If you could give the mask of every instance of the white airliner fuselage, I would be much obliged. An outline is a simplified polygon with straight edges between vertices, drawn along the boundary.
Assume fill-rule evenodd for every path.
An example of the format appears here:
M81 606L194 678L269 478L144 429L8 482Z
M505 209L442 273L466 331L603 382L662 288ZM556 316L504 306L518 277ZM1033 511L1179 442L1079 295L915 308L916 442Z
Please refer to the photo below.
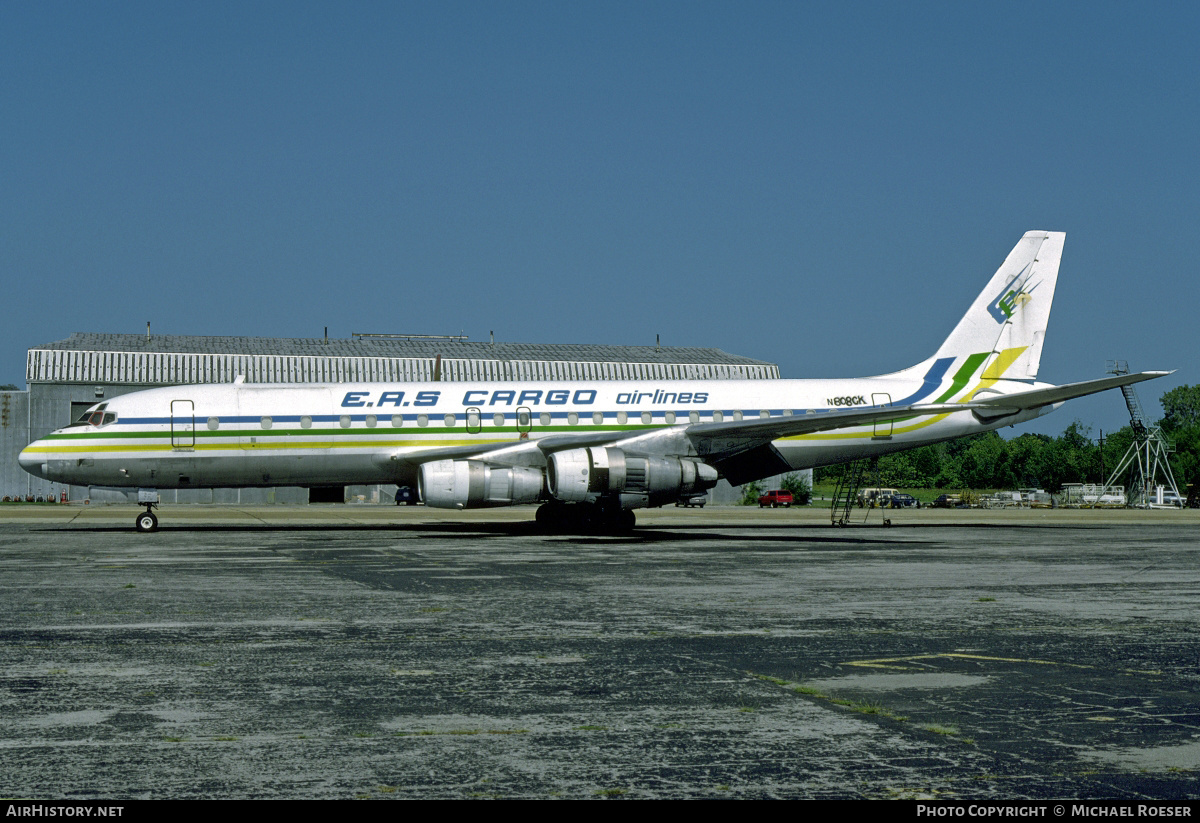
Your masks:
M892 452L1032 420L1071 398L1161 375L1155 371L1060 386L1035 382L1062 249L1062 233L1027 232L934 356L904 371L876 377L820 380L614 381L280 385L185 385L139 391L95 405L81 420L28 446L19 457L23 468L37 476L64 483L107 487L178 488L391 483L418 486L426 504L454 508L544 503L542 512L579 504L614 525L632 525L631 509L668 503L711 487L721 475L735 485L775 474ZM149 511L138 519L138 529L151 530L157 522Z
M415 486L418 468L431 450L515 446L553 436L618 437L671 444L663 454L698 457L685 434L692 424L764 420L886 405L920 390L922 384L881 377L844 380L801 380L649 382L559 382L488 384L452 383L179 386L145 390L98 405L81 423L58 431L22 452L23 467L48 479L80 485L164 488L392 483ZM1050 410L1048 406L989 423L970 415L931 415L884 421L850 429L782 437L772 443L786 463L771 468L787 471L831 464L957 437L1032 419Z

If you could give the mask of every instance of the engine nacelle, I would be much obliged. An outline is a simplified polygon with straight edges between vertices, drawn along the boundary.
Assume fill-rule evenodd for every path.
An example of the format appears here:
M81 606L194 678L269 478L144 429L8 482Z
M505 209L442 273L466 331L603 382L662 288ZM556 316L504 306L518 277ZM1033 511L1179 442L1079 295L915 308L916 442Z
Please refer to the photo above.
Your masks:
M659 505L676 500L683 495L703 492L717 484L718 472L707 464L671 457L626 455L622 449L607 447L591 447L556 452L549 456L547 473L551 495L562 502L586 502L603 495L619 495L623 507L630 508Z
M441 460L422 464L419 474L420 498L428 505L441 508L470 508L504 506L537 502L542 496L543 474L540 469L525 467L495 467L478 460Z

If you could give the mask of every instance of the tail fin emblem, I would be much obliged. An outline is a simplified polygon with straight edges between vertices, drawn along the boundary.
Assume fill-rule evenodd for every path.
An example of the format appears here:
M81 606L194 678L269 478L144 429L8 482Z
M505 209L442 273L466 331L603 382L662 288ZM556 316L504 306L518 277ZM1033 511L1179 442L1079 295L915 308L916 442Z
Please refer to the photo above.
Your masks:
M1029 285L1032 263L1030 263L1002 289L999 297L988 306L988 311L997 322L1002 324L1012 317L1018 307L1031 300L1031 294L1038 284Z

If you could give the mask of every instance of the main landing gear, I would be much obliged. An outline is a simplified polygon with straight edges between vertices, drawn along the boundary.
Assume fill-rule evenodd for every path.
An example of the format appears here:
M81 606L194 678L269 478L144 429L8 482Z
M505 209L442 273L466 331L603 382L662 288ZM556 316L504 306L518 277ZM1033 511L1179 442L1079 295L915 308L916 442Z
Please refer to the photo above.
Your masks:
M580 533L623 534L632 531L637 520L632 510L622 509L617 505L580 503L566 504L552 501L542 504L536 512L536 523L546 531L553 533Z

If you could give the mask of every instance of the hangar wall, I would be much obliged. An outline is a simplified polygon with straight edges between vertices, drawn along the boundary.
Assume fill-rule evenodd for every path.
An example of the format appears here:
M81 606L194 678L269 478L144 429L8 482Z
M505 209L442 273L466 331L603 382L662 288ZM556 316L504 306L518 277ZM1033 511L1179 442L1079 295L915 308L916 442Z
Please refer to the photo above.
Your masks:
M25 496L32 484L26 482L36 479L23 471L17 462L16 456L24 446L30 442L29 433L29 391L1 391L0 396L0 455L4 455L0 462L0 496Z

